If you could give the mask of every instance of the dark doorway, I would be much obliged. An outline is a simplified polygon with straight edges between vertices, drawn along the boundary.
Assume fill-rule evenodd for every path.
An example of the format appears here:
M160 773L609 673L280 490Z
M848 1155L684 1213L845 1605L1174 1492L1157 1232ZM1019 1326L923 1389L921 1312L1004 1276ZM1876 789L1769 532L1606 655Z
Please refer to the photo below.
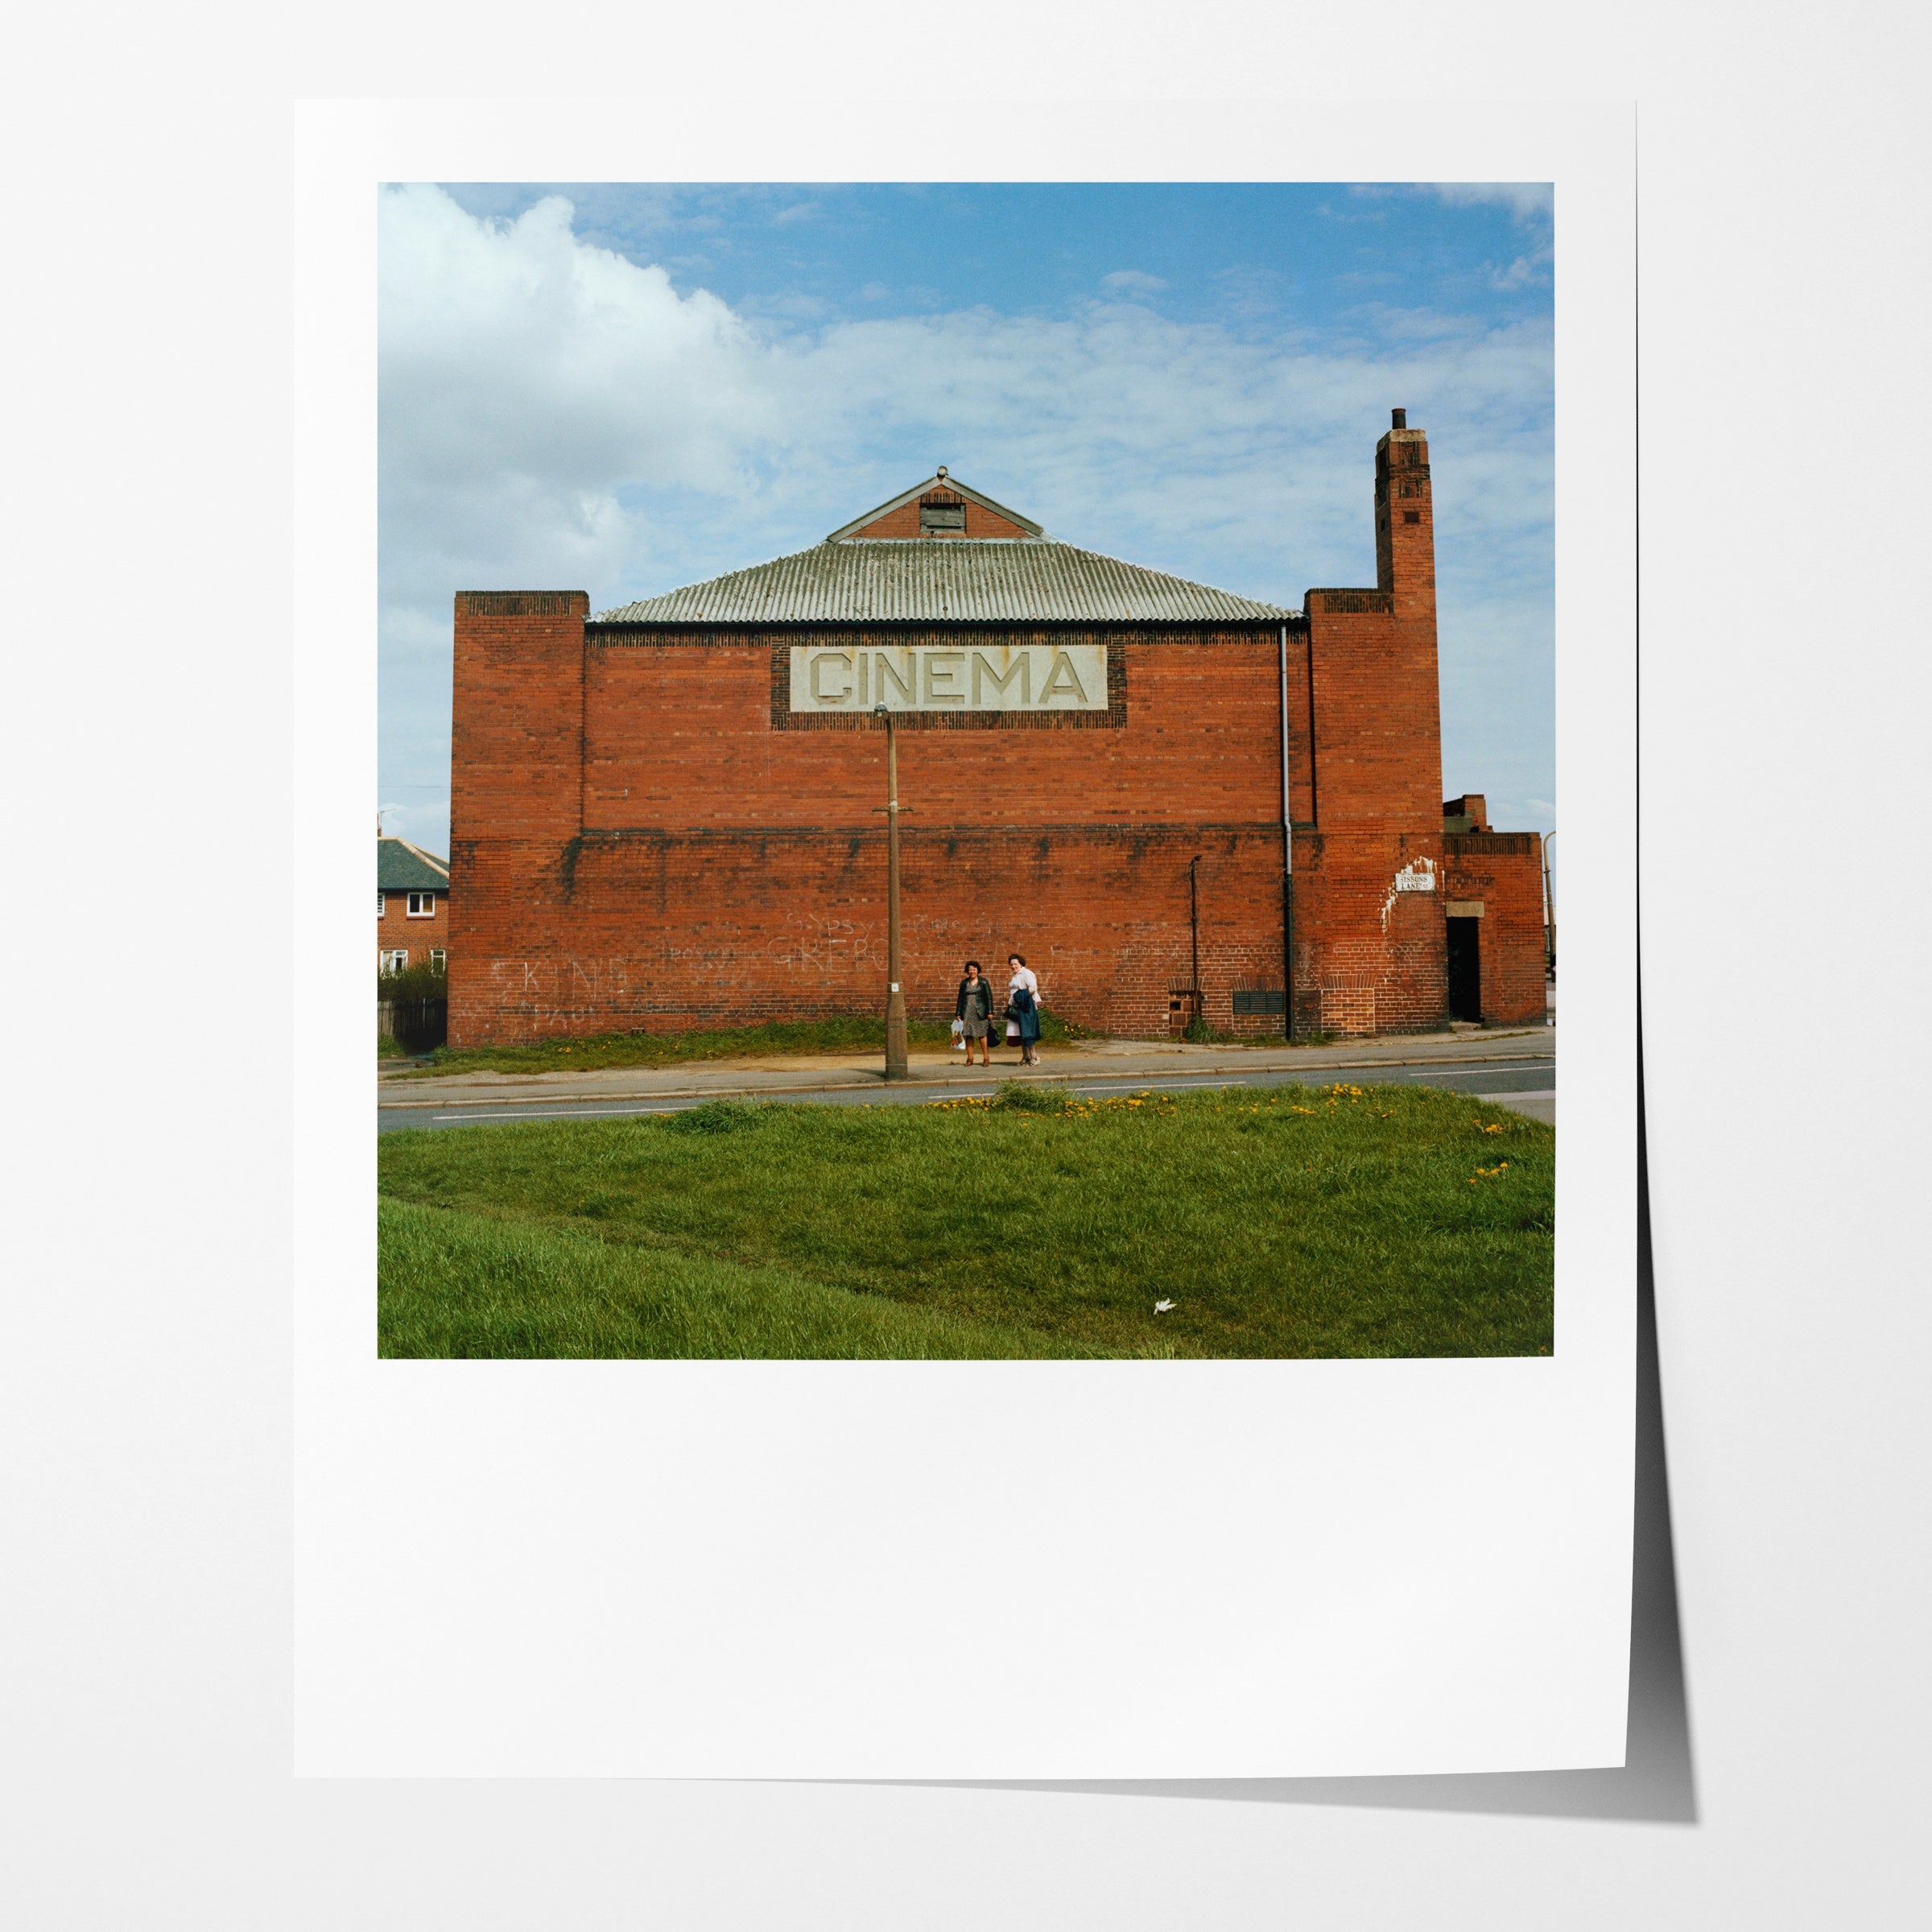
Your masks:
M1447 919L1447 974L1450 1012L1451 1019L1478 1022L1482 1018L1480 956L1480 920L1472 917L1451 917Z

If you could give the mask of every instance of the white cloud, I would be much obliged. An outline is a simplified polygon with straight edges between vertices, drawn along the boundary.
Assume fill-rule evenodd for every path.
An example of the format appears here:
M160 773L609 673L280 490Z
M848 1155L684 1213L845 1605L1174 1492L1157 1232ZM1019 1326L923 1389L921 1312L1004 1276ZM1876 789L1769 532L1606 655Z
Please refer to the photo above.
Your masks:
M703 291L680 298L662 268L641 266L574 236L568 201L551 196L510 224L473 219L434 187L385 190L380 208L382 491L387 556L408 591L423 589L419 566L539 557L605 568L621 551L623 524L613 491L642 473L662 483L714 491L735 489L746 442L770 433L770 386L758 369L764 355L747 326L722 302Z
M1151 294L1166 289L1169 285L1163 279L1140 270L1127 270L1109 273L1102 278L1102 285L1110 290L1124 294Z
M1553 184L1544 183L1437 183L1429 184L1431 191L1451 205L1498 204L1507 208L1514 219L1521 223L1550 216L1553 205Z
M1505 269L1491 270L1488 279L1492 288L1505 291L1550 281L1554 255L1554 241L1546 240L1542 244L1517 256Z

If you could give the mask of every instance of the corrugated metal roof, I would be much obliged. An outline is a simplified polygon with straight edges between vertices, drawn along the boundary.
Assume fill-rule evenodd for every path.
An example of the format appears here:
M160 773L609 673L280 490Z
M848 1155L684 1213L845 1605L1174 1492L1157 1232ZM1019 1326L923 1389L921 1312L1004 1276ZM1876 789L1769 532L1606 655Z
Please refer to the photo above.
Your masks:
M594 622L656 624L876 623L951 621L1048 622L1241 622L1283 621L1300 613L1046 539L1006 541L931 539L836 541L600 613Z
M449 884L448 864L407 841L392 836L378 839L378 890L386 892L427 889L447 891Z

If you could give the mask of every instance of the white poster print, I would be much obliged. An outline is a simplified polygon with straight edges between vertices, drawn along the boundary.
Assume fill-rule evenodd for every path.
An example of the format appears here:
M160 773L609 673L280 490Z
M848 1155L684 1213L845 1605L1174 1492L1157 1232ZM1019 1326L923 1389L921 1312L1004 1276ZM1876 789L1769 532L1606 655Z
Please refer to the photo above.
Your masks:
M294 1769L300 1777L1216 1779L1521 1771L1620 1763L1629 1721L1637 1250L1634 743L1633 168L1628 109L1582 103L1380 120L1317 102L1217 145L1233 121L1179 118L1189 168L1315 170L1319 181L1553 183L1571 288L1554 382L1555 734L1572 888L1564 902L1563 1153L1555 1168L1554 1348L1549 1356L1104 1360L392 1360L375 1353L376 1236L368 1074L342 1053L361 993L346 976L298 1017L294 1164ZM361 809L376 681L342 676L342 646L374 606L375 505L376 369L374 280L369 181L514 178L542 103L519 118L516 155L415 134L420 105L394 109L376 142L361 110L310 103L297 174L299 503L295 610L299 877L325 886L350 876L341 830ZM806 712L1065 709L1105 718L1102 652L980 643L964 625L952 639L890 652L817 632L788 661L791 705ZM1051 174L1033 130L1078 136L1080 170L1145 168L1147 134L1071 106L1005 129L1009 164ZM677 180L697 138L653 116L621 129L624 178ZM1383 358L1337 364L1304 418L1402 403ZM320 889L298 893L316 956L349 957L367 900ZM1098 415L1077 427L1086 468L1150 489L1170 480ZM837 158L806 141L765 151L754 115L729 158L836 178ZM1340 776L1376 745L1327 743L1308 774L1332 824ZM1019 895L1072 890L1045 827ZM1203 1231L1201 1274L1248 1231L1233 1220ZM1261 588L1316 580L1290 543ZM914 916L952 917L956 867ZM1185 369L1163 382L1174 417L1197 410ZM998 931L966 943L997 963L1027 935ZM559 143L605 137L579 113L552 122ZM1241 484L1215 416L1216 490ZM595 181L596 158L580 155L545 179ZM997 749L926 740L906 754ZM1134 864L1139 825L1121 824L1121 864ZM1045 1161L1060 1126L1030 1123ZM704 719L671 722L701 752Z

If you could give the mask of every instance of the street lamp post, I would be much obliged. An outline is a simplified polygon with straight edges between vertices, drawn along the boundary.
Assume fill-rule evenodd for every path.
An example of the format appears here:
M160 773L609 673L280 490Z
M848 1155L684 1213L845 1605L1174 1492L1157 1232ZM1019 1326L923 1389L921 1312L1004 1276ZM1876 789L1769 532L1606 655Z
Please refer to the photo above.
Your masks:
M889 985L886 1005L885 1077L888 1081L908 1078L907 1026L902 975L899 844L895 724L891 711L883 704L875 706L875 715L884 721L887 737L888 911Z

